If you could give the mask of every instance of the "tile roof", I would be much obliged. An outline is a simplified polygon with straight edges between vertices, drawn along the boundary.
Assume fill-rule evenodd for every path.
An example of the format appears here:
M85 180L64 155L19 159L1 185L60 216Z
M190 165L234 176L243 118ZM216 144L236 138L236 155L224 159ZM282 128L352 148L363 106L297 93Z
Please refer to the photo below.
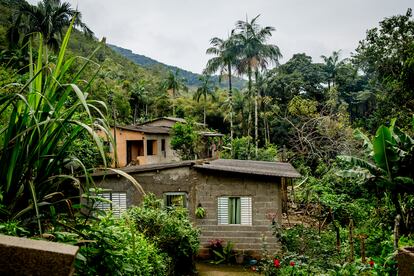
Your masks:
M203 163L203 164L193 166L198 169L219 171L228 172L241 173L255 175L272 176L293 178L297 178L301 176L296 170L290 163L280 162L257 161L245 160L217 159L213 161Z
M159 118L154 119L138 124L140 125L144 125L158 121L162 120L166 120L178 123L187 123L187 121L185 119L176 117L161 117ZM201 123L195 122L196 125L202 126L206 126L205 124Z
M169 128L163 127L153 126L139 125L137 126L133 125L130 125L126 126L117 126L117 128L132 131L147 133L158 134L169 134L170 130Z

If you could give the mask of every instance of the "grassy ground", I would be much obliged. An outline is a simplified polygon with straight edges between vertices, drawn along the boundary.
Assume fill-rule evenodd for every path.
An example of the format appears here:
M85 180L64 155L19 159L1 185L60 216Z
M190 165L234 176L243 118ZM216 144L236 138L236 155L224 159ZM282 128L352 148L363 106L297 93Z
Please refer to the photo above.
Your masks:
M196 264L197 272L198 270L200 276L234 276L238 275L245 276L254 276L252 275L258 276L258 274L253 272L248 268L238 265L216 265L204 262L199 262Z

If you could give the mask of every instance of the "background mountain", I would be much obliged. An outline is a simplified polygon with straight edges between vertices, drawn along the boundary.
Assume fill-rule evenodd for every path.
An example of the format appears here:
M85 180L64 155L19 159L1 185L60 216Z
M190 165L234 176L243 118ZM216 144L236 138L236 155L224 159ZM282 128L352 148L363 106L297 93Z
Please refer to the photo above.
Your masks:
M200 75L174 66L165 64L151 58L138 54L134 53L130 50L114 45L107 45L116 52L120 54L130 60L139 65L149 69L154 69L157 71L174 71L178 70L178 75L186 79L188 86L196 86L200 85L199 79ZM244 86L245 80L238 78L232 78L233 83L233 87L240 89ZM220 87L227 88L227 82L223 80L220 84L218 76L214 76L213 79Z

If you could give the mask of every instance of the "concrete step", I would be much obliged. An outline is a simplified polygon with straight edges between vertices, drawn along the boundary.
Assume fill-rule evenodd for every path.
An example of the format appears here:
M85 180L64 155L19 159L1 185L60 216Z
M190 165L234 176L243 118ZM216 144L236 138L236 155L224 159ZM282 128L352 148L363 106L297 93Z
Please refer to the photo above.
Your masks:
M226 240L225 238L224 240L225 242L232 241L230 242L237 243L241 243L239 242L246 243L264 243L262 242L271 243L277 243L277 240L274 238L268 237L264 240L260 237L239 237L230 238ZM212 237L201 237L200 240L201 243L210 243L210 241L216 239Z
M215 231L219 232L230 231L252 231L259 232L272 231L271 227L269 226L264 225L258 226L235 225L199 225L198 228L202 231Z
M201 234L202 237L212 237L212 238L220 236L221 238L232 237L260 237L264 235L264 236L268 237L273 236L273 233L269 231L202 231Z

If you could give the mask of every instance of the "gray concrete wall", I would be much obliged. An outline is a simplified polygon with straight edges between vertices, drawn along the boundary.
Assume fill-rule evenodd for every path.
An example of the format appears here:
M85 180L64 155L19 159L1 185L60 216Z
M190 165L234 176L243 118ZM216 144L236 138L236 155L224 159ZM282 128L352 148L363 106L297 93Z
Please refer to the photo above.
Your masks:
M271 232L271 217L276 214L276 220L281 223L281 208L280 179L276 178L252 176L240 174L222 173L210 171L197 170L189 166L169 168L143 172L129 172L141 185L147 193L151 192L161 199L166 192L186 192L188 196L188 205L190 217L201 230L201 243L200 256L207 258L209 241L213 239L221 239L234 242L236 250L259 256L263 246L263 236L267 247L271 251L276 251L280 248ZM217 225L217 199L221 196L252 196L252 226L238 225ZM127 207L138 205L142 199L141 195L126 178L115 176L108 176L102 181L96 180L99 187L111 189L115 192L125 191L127 195ZM194 212L199 203L206 209L206 216L202 219L195 218Z
M236 250L256 255L260 252L265 244L269 251L275 251L279 250L279 245L272 233L271 226L271 216L276 215L277 222L281 223L281 201L279 179L238 174L211 172L206 172L200 171L199 174L200 181L196 184L196 204L200 203L206 210L206 217L202 219L196 219L196 224L201 228L201 245L200 256L207 256L208 252L209 241L213 239L222 239L225 241L232 241L235 245ZM240 225L218 225L217 218L217 198L223 196L248 196L252 198L252 226Z

